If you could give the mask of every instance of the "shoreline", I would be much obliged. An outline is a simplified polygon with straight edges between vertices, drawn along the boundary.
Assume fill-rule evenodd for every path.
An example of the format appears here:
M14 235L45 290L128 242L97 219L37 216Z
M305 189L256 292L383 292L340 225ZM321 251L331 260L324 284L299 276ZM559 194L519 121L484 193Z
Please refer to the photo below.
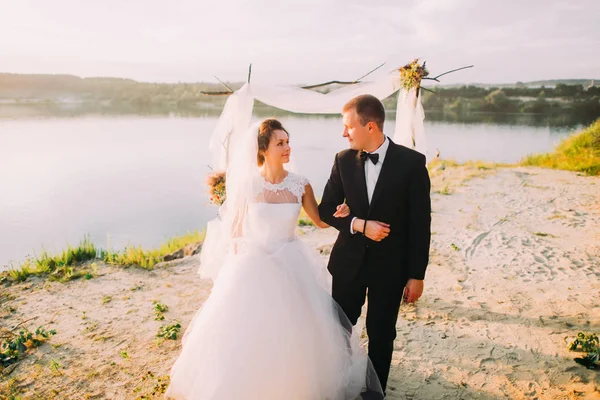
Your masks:
M388 392L388 399L421 398L491 399L535 397L542 399L581 398L600 399L600 388L596 371L588 370L572 361L581 353L568 352L565 340L581 331L600 333L600 177L587 177L573 172L527 167L480 168L475 165L432 170L432 245L424 295L415 305L401 305ZM211 282L198 279L199 255L157 264L153 270L109 266L96 259L97 276L88 280L81 279L63 283L31 277L24 282L1 288L9 299L1 305L0 327L8 328L34 317L25 326L31 330L39 326L58 332L38 348L32 349L10 374L0 377L0 391L28 398L74 398L115 399L160 398L169 369L179 352L182 332L210 292ZM299 236L322 254L324 263L337 231L301 227ZM181 331L176 340L157 339L159 327L181 322ZM168 305L164 320L155 320L154 301Z

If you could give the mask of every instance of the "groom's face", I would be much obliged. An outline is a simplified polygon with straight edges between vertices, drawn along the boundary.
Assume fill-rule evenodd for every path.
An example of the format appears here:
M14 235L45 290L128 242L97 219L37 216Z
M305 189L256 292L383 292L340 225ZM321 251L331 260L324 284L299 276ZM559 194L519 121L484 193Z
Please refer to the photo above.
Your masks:
M367 147L370 131L369 124L364 126L360 123L360 119L355 109L350 109L343 112L343 122L344 126L343 137L347 138L350 148L354 150L361 150Z

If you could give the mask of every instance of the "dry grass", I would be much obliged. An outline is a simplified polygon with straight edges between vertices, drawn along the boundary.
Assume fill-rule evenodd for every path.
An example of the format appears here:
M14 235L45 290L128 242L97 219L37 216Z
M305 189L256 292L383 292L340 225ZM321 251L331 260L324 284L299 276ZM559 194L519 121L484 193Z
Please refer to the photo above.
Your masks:
M526 166L533 166L582 172L588 175L600 175L600 119L598 119L586 129L563 140L552 153L547 153L530 155L521 160L520 164Z

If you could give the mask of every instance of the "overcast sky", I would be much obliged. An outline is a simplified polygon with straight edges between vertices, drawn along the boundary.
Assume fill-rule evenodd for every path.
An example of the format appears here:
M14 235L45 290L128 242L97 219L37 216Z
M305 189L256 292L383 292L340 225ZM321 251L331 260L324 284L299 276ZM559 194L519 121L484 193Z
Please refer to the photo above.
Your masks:
M383 62L388 62L381 72L400 66L417 57L426 61L432 74L474 63L475 68L444 77L443 83L476 82L497 83L562 78L600 78L600 0L413 0L321 0L286 1L282 0L235 1L173 0L0 0L0 72L31 73L62 73L83 76L106 76L130 78L142 81L176 82L214 81L213 74L224 80L239 81L246 79L248 64L253 62L253 81L274 83L316 83L332 79L353 80Z

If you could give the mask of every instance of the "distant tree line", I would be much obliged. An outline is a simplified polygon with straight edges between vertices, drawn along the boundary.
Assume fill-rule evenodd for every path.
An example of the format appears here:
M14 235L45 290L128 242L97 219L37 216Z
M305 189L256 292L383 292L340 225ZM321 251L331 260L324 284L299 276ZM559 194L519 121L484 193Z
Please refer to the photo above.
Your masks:
M21 103L95 103L110 107L120 107L138 109L157 107L184 107L195 106L199 103L210 103L216 106L225 102L227 96L206 96L200 91L212 91L223 90L223 86L219 84L201 83L144 83L126 79L108 78L83 78L67 75L32 75L0 74L0 99L12 99ZM230 84L235 89L242 85Z
M82 78L70 75L25 75L0 73L0 107L7 103L19 106L33 105L50 108L70 107L85 110L127 113L203 112L218 113L228 97L205 95L202 91L222 91L227 89L220 83L145 83L127 79L109 78ZM551 87L529 87L525 84L519 83L510 87L463 86L434 88L435 92L422 91L425 111L452 116L463 116L475 113L506 113L543 115L568 114L575 118L592 121L600 116L600 86L585 87L581 84L569 84L559 83ZM395 109L396 99L394 95L384 101L386 108ZM268 106L256 103L257 112L273 112ZM243 83L226 83L234 90L240 88Z
M453 88L438 88L435 94L428 92L423 92L423 104L425 109L460 114L475 112L529 113L536 114L571 113L576 116L592 120L600 116L600 87L595 86L584 89L583 85L558 84L554 87L529 88L525 87L505 88L487 88L472 86L464 86Z

